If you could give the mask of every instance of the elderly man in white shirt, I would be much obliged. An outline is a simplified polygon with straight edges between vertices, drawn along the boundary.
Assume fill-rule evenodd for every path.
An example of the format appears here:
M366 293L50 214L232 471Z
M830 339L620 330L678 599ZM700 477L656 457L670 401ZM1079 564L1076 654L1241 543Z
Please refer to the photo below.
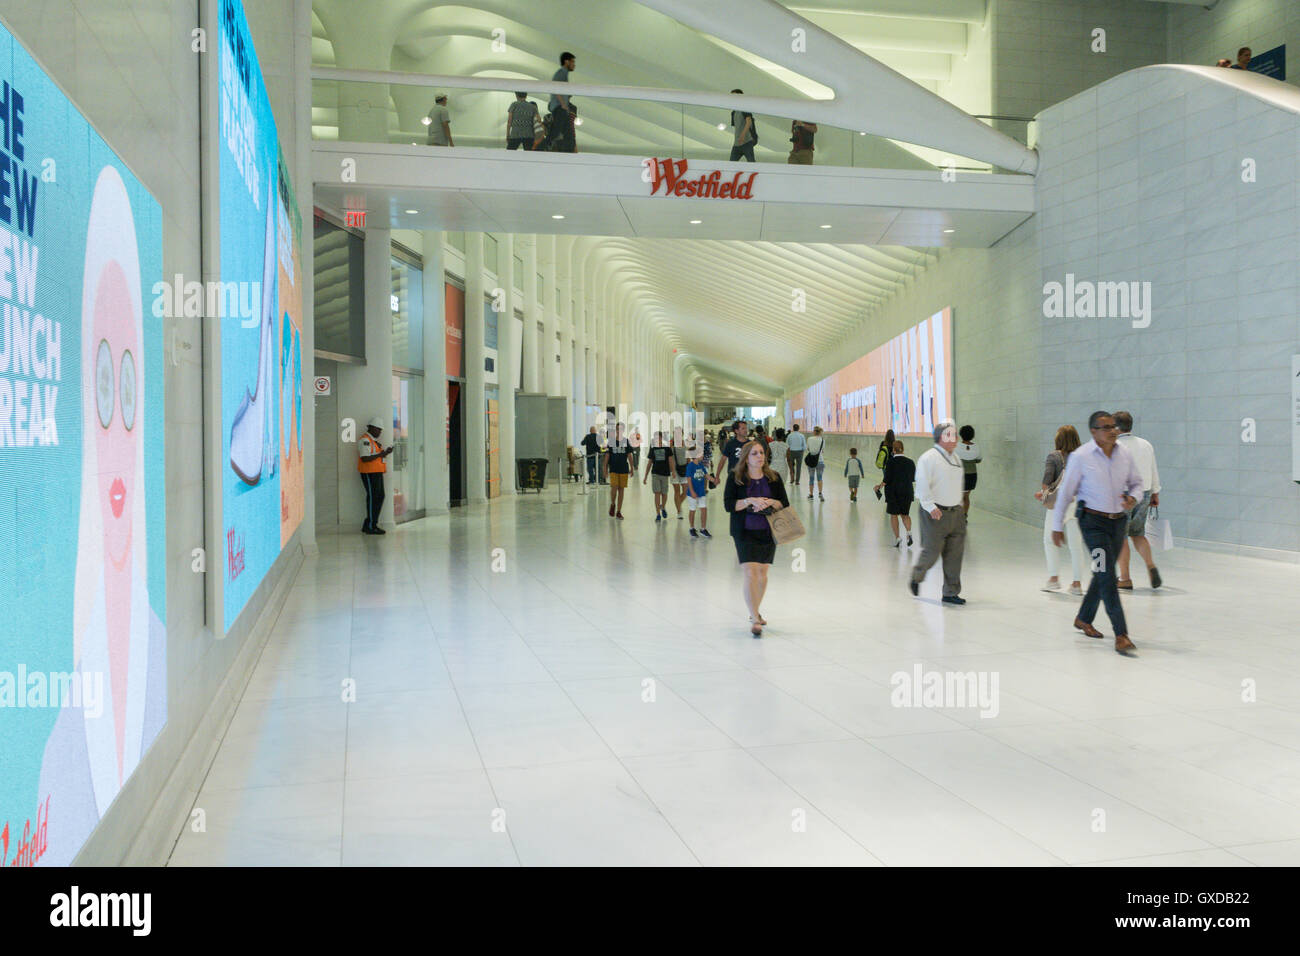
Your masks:
M1129 574L1130 542L1137 549L1146 564L1152 588L1157 590L1162 584L1160 573L1154 564L1150 543L1144 534L1149 507L1159 505L1160 484L1154 448L1147 440L1132 434L1133 418L1128 411L1117 411L1113 416L1119 430L1118 443L1132 455L1143 482L1143 497L1132 510L1127 530L1127 538L1120 552L1118 560L1119 579L1116 587L1123 590L1130 590L1134 587Z
M1091 625L1102 601L1115 631L1115 651L1128 657L1136 648L1130 639L1116 584L1116 562L1131 512L1142 489L1142 479L1131 454L1116 442L1118 426L1110 413L1098 410L1090 416L1089 427L1093 440L1083 445L1069 456L1058 490L1052 517L1052 541L1059 548L1064 542L1063 524L1069 503L1078 497L1077 515L1080 531L1093 558L1093 575L1073 626L1089 637L1104 637Z
M920 506L919 514L922 551L912 570L909 587L913 595L918 595L920 583L939 558L943 559L943 579L942 599L944 603L959 605L966 603L959 595L961 589L960 574L964 551L967 517L962 505L964 466L954 453L958 438L956 425L951 420L936 424L933 430L935 445L918 458L915 473L915 494Z

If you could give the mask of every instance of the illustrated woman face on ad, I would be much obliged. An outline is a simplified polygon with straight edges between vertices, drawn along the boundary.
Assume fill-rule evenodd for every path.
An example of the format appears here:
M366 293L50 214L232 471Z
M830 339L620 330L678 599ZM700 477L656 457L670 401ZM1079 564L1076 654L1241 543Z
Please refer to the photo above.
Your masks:
M87 225L81 306L81 363L82 459L72 643L74 666L83 680L102 687L102 704L93 711L65 702L45 745L39 795L49 799L48 851L40 862L44 865L66 865L114 799L165 721L165 626L150 607L145 482L146 396L155 383L146 381L140 267L133 210L123 180L115 168L106 165L96 179Z

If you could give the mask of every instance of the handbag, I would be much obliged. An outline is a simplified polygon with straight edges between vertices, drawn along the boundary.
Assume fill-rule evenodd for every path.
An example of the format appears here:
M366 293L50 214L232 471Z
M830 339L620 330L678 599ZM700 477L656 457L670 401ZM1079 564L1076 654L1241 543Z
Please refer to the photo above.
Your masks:
M1151 507L1148 512L1144 534L1155 548L1168 551L1174 549L1174 543L1171 525L1168 519L1161 519L1158 515L1158 507Z
M819 462L820 457L824 449L824 441L823 445L819 447L819 452L816 454L809 452L805 457L804 461L806 466L810 468L816 468Z
M1057 491L1064 476L1064 461L1063 461L1061 470L1056 479L1049 488L1041 501L1046 510L1053 510L1055 506Z
M784 544L798 539L806 534L805 528L793 508L784 507L767 516L770 529L773 538L777 544Z

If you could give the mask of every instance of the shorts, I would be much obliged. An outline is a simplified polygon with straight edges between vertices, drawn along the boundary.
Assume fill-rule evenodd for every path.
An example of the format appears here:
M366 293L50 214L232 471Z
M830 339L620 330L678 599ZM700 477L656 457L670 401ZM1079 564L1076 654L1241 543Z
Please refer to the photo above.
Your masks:
M975 489L977 482L977 473L971 472L964 475L964 491L968 492Z
M1126 532L1129 537L1137 537L1145 534L1147 518L1151 500L1152 492L1148 491L1143 494L1141 499L1134 507L1130 513Z
M797 149L791 151L786 162L789 164L813 165L813 149Z
M675 475L671 477L671 484L676 485L686 485L688 480L685 476L679 476Z
M737 551L739 563L751 563L772 564L775 556L776 543L769 529L752 529L742 528L733 538Z
M654 494L668 494L669 475L651 474L651 487Z
M629 474L624 473L610 473L608 477L609 479L609 484L611 488L625 489L628 485Z
M848 476L848 485L851 491L855 491L859 488L860 480L860 476Z
M706 510L708 506L707 494L699 497L692 497L688 498L689 506L689 511Z

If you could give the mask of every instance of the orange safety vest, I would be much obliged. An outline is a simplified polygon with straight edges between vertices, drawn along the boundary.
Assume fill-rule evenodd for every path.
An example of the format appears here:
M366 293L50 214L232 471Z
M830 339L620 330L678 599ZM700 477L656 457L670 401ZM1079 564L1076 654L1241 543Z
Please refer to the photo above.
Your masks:
M367 462L359 456L364 456L381 454L383 449L378 441L368 433L362 436L359 450L358 469L361 474L386 473L386 465L384 459L380 458Z

